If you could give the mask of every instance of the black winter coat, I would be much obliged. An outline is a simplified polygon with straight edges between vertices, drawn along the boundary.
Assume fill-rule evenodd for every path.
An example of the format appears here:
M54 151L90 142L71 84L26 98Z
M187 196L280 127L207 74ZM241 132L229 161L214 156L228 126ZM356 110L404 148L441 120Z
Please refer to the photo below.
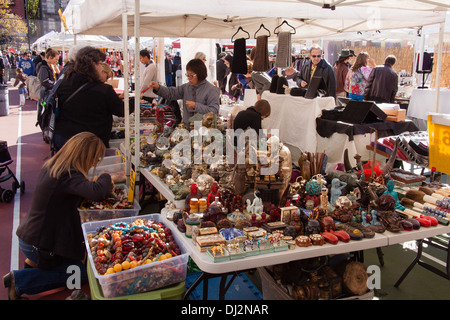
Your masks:
M118 96L111 85L99 82L94 82L90 83L80 91L66 104L65 102L68 97L88 80L85 76L76 73L72 73L65 78L58 89L57 94L59 101L59 115L56 120L55 125L55 133L68 139L81 132L86 131L96 134L104 143L108 148L112 125L112 114L123 118L124 114L124 103ZM130 104L130 113L132 108Z
M393 70L391 66L387 64L373 68L369 76L368 82L365 89L363 96L364 100L385 103L393 103L395 99L396 94L398 90L398 77L397 73Z
M111 178L109 174L104 174L100 175L96 182L88 181L80 172L72 171L70 177L68 173L62 175L58 180L50 177L48 173L47 169L43 168L39 174L37 181L38 181L33 197L30 209L25 218L21 223L16 233L20 239L29 244L54 253L59 256L74 260L82 260L85 255L84 237L82 231L79 213L77 209L84 198L96 201L100 201L106 198L111 189Z
M336 75L334 69L326 60L322 59L319 63L316 70L314 76L321 75L327 88L326 96L330 96L336 98L336 88L337 84ZM310 83L311 67L311 60L308 60L303 64L300 75L300 80L296 82L300 83L302 80L307 82L308 84Z

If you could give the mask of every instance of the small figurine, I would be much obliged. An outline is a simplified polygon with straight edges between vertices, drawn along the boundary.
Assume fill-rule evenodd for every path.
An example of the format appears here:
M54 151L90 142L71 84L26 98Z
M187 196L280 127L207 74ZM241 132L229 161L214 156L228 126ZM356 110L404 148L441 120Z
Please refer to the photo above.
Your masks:
M328 189L323 187L322 187L321 191L320 202L320 207L327 212L328 212L328 193Z
M221 203L221 199L219 191L219 185L217 181L213 181L211 185L211 191L208 195L207 199L207 203L208 207L214 200L215 202L216 197L220 199L219 200Z
M394 191L395 184L394 184L393 180L389 180L386 185L387 189L383 194L388 194L392 196L395 200L395 209L397 209L403 211L405 210L405 207L401 205L399 200L398 195L396 191Z
M255 198L254 199L252 204L250 205L249 206L249 201L247 201L247 212L250 214L255 214L258 216L260 216L263 212L263 208L264 208L262 200L260 197L260 193L257 189L254 193Z
M297 213L293 215L293 219L290 222L290 226L291 226L295 227L296 235L297 236L304 233L304 228L303 223L302 223L300 218L300 214Z
M339 198L342 194L342 190L346 185L347 187L347 183L339 180L338 178L334 178L331 183L330 200L331 205L334 207L334 204L337 198Z
M260 222L260 226L261 226L267 223L268 222L266 213L264 212L262 212Z
M251 221L250 219L251 226L256 227L260 226L259 225L259 221L258 223L256 214L252 214Z
M185 200L185 206L186 212L190 213L190 200L193 198L199 198L198 189L198 187L196 183L192 183L190 189L190 195L189 193Z

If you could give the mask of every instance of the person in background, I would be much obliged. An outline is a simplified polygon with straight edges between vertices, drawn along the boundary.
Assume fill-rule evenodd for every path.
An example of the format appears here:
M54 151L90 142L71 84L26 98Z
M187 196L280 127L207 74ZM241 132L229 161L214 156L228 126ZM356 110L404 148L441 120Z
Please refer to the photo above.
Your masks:
M310 50L309 54L310 60L303 63L300 77L301 79L300 86L306 89L314 76L319 76L323 79L326 86L326 91L325 96L330 96L336 98L336 76L335 72L333 68L323 57L323 51L321 47L315 44Z
M249 59L247 62L247 74L237 74L238 82L238 83L232 86L231 89L232 94L234 99L237 100L239 99L244 100L245 94L245 90L248 89L254 89L254 86L252 78L253 70L253 64Z
M16 68L16 74L15 81L13 85L15 87L19 85L18 91L20 99L20 106L24 106L25 104L26 96L27 92L26 85L26 80L27 76L23 74L22 69L18 68Z
M258 101L260 99L263 92L269 90L270 88L272 79L271 78L267 72L260 71L252 71L251 77L251 81L253 85L253 87L256 91ZM256 53L256 47L253 47L250 53L249 61L252 62L252 66L253 64ZM253 66L252 69L253 70Z
M15 68L16 69L11 63L12 60L10 56L10 52L4 51L2 57L4 69L3 74L3 83L5 84L13 77L12 75L12 71L14 68L14 75L16 72ZM1 65L1 61L0 63Z
M344 87L345 86L345 82L349 69L350 65L349 62L351 55L350 50L348 49L343 49L340 54L339 57L334 66L334 70L336 75L336 96L345 97L347 96L347 93Z
M232 127L235 134L234 145L239 148L239 142L238 144L240 134L249 129L255 130L256 134L260 139L266 137L262 132L262 120L270 116L271 112L271 107L269 102L265 99L261 99L256 101L255 105L239 112L232 121Z
M177 52L175 56L173 58L173 68L175 75L175 86L177 86L181 85L179 82L179 75L181 78L182 71L181 73L181 61L180 52ZM180 69L180 72L177 71L179 71Z
M4 82L5 77L6 79L5 75L6 65L5 67L3 56L1 52L0 53L0 84L3 84Z
M112 69L106 62L102 62L102 71L100 75L100 80L105 83L107 83L107 82L110 78L113 79L114 75L114 73Z
M40 52L40 53L33 61L37 69L38 64L44 60L45 58L45 52ZM37 71L36 72L37 74Z
M53 87L59 75L55 70L56 70L59 57L59 52L51 48L46 50L45 59L38 64L36 68L38 78L41 84L45 89L46 92L50 91Z
M358 101L362 101L364 92L368 82L369 76L373 67L375 67L375 63L373 59L372 60L367 52L362 52L358 54L355 62L349 71L346 78L344 86L345 91L348 92L350 99ZM370 64L370 66L367 65Z
M374 67L371 72L364 92L363 99L366 101L374 101L378 103L394 103L395 96L398 90L398 76L396 72L392 68L396 62L396 57L393 55L388 55L385 60L384 65Z
M64 144L68 140L73 136L81 132L87 131L95 134L102 140L106 147L109 147L109 143L112 126L112 116L115 115L119 117L124 117L124 103L118 96L111 85L103 83L101 78L102 68L102 64L105 60L106 56L104 51L88 46L81 49L78 53L73 64L70 64L65 72L65 76L57 91L57 96L59 100L59 114L55 122L55 129L54 142L56 150L59 150ZM134 105L130 105L130 112L134 112ZM66 101L71 95L72 97L70 101ZM79 92L75 93L79 88Z
M282 71L282 75L286 77L287 80L292 80L299 88L301 80L300 77L300 72L295 70L295 68L293 67L289 67Z
M35 67L34 63L30 58L30 53L25 51L19 61L18 67L22 69L24 74L28 76L34 76L35 74Z
M194 57L194 59L198 59L202 60L206 65L207 58L206 60L206 54L202 52L197 52Z
M152 81L149 86L156 94L170 101L182 99L183 101L183 121L186 127L189 128L189 118L197 113L204 114L211 112L218 114L219 112L219 99L220 93L218 88L206 80L207 76L207 70L205 65L201 59L191 59L186 66L186 76L189 82L177 87L168 87L160 85L156 82Z
M168 53L166 53L165 66L165 74L166 80L165 78L166 84L169 88L170 87L174 86L173 81L173 74L174 72L172 59L170 54Z
M241 129L244 131L250 128L251 129L255 130L258 135L262 127L262 120L270 116L271 108L270 104L267 100L261 99L256 102L255 105L239 112L236 116L233 122L233 130Z
M148 102L153 102L151 101L158 96L150 90L143 91L148 88L150 82L154 81L158 81L158 77L156 64L152 62L149 51L145 49L140 51L140 61L145 67L144 71L142 75L140 92L143 93L142 98Z
M70 139L59 152L45 162L38 176L37 183L29 211L19 226L16 233L19 239L19 246L26 258L24 269L11 271L3 277L4 286L8 289L8 299L13 300L19 299L24 300L23 294L31 295L66 286L67 279L73 274L67 270L69 266L76 266L80 269L81 283L87 283L87 274L85 264L81 261L85 260L86 252L78 208L83 200L102 201L111 193L114 187L111 177L108 173L103 173L94 181L88 178L88 173L91 168L95 168L104 156L106 148L103 142L93 133L81 132Z
M225 94L225 90L227 77L230 69L230 65L228 61L225 59L226 55L226 53L222 52L219 54L219 58L216 63L216 78L218 82L219 88L221 92L221 94Z
M75 61L76 56L79 50L86 46L84 45L78 44L80 45L76 45L70 48L68 52L67 60L61 70L61 74L63 74L69 66L69 65L74 63Z

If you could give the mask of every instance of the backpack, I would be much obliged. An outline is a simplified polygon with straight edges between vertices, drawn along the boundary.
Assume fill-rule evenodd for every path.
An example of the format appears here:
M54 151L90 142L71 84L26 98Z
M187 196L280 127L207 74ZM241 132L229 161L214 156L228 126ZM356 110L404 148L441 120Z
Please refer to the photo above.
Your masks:
M64 78L64 74L63 73L50 91L41 90L41 97L38 102L38 106L37 119L36 125L40 127L43 134L43 139L46 143L51 145L50 146L53 153L54 147L53 140L54 136L55 126L55 122L59 112L58 102L57 91ZM85 84L81 86L67 98L66 103L77 93L89 83L85 83Z
M38 102L41 96L41 89L43 89L43 87L38 77L34 76L28 76L26 80L26 84L29 94L30 98Z

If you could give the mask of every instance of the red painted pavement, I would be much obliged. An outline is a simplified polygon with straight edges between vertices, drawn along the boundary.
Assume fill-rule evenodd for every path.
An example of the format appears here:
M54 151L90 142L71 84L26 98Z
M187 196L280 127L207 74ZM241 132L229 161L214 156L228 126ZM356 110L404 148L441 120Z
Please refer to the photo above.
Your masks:
M21 167L20 180L25 181L25 193L20 196L20 218L24 217L28 211L36 184L37 176L41 167L50 153L49 147L42 139L42 134L39 127L35 127L36 119L36 106L37 102L32 100L27 100L25 106L19 108L19 97L17 89L9 85L9 115L0 117L0 140L7 140L9 152L14 162L8 166L17 176L16 168L17 162L18 138L20 134L21 140ZM0 202L0 275L2 276L8 273L11 267L11 249L13 230L14 200L10 203L4 203ZM72 293L67 289L62 288L34 296L28 298L45 300L52 299L64 299ZM1 188L11 189L12 179L0 183ZM0 291L0 300L7 299L7 291L4 289ZM18 266L22 269L24 259L23 255L20 252ZM89 286L82 286L83 291L89 294ZM18 132L19 128L20 112L21 114L21 133Z

